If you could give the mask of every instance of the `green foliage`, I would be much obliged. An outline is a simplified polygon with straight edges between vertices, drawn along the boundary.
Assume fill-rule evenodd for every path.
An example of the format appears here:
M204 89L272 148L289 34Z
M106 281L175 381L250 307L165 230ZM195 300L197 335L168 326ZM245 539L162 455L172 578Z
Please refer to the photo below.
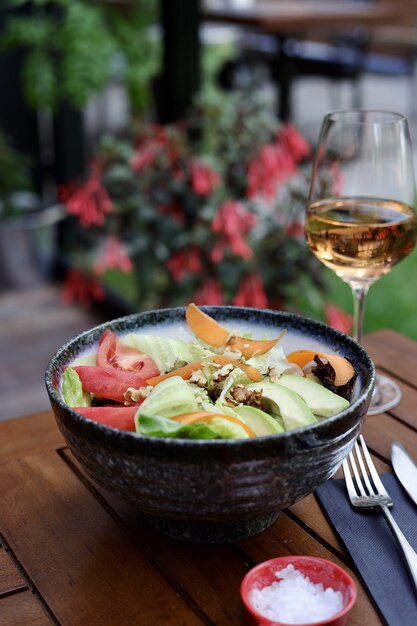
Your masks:
M132 111L139 114L145 110L149 103L150 93L150 79L158 65L158 47L150 33L150 26L154 23L157 0L133 0L125 6L107 3L97 4L84 0L34 0L31 15L17 15L10 18L1 41L2 47L8 49L25 49L26 59L22 77L25 97L29 106L55 111L62 100L77 108L84 106L90 97L101 90L115 74L117 64L123 68L125 81L130 95ZM10 7L28 5L28 0L9 0Z
M12 195L15 192L29 190L30 186L30 178L28 162L20 153L15 150L4 133L0 131L0 217L7 217L15 215L15 207L13 206Z
M82 227L69 253L75 265L96 274L123 297L133 298L132 309L181 305L192 299L196 302L245 304L251 306L292 307L297 290L315 295L323 292L322 272L318 262L313 260L305 242L301 226L305 205L307 178L302 169L297 169L297 150L283 141L285 129L261 100L255 88L229 96L227 107L223 102L199 101L194 112L179 125L165 126L144 123L132 141L121 141L111 137L103 141L87 180L79 185L66 202L69 214L78 216ZM120 247L125 264L127 255L133 266L132 270L120 270L114 250L109 254L108 242ZM250 180L251 167L259 173L255 182ZM108 200L112 210L102 212ZM129 275L136 283L135 289L128 279Z

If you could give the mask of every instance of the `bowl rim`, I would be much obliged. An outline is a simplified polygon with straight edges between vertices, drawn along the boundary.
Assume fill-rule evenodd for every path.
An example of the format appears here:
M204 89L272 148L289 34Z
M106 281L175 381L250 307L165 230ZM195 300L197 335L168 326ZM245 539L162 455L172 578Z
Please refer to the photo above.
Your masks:
M345 409L335 415L305 426L279 433L248 438L202 440L173 438L150 436L142 437L133 431L120 430L84 417L75 411L65 403L52 382L52 372L54 365L68 349L78 342L94 333L101 332L118 324L128 325L141 319L163 314L169 314L173 316L182 314L185 320L185 306L150 310L119 317L97 325L80 333L61 346L49 360L45 374L45 384L50 400L56 403L62 410L67 411L75 422L100 434L105 437L117 437L131 442L136 441L158 442L158 445L181 446L212 446L251 445L259 441L272 441L289 439L295 434L313 433L321 428L323 424L330 425L342 420L347 414L359 407L370 398L375 384L375 366L371 358L364 348L353 339L340 331L318 320L295 313L270 309L261 309L253 307L244 307L229 305L198 305L207 314L226 313L238 313L245 315L259 314L269 316L276 316L286 321L294 320L302 325L312 324L324 333L333 335L335 339L342 340L360 355L370 375L367 389Z
M344 578L351 591L351 596L346 606L337 613L326 619L314 622L299 623L297 626L323 626L330 625L338 620L348 614L353 607L357 599L357 587L351 575L342 567L336 563L328 559L307 555L289 555L274 558L261 562L249 570L241 581L240 588L240 596L243 604L248 613L258 621L263 626L290 626L285 622L281 622L273 620L258 612L253 606L249 599L249 591L247 588L251 580L266 566L279 563L285 566L291 563L297 568L297 562L306 561L330 567Z

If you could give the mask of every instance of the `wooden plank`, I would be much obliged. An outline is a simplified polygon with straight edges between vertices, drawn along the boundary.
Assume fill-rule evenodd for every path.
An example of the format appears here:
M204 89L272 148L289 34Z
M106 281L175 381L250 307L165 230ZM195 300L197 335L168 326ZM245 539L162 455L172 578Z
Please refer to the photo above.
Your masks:
M52 411L47 411L8 421L0 422L0 465L8 460L20 458L26 455L56 449L66 445L64 440L57 427Z
M92 485L93 490L97 489L135 535L139 546L155 556L203 610L216 626L237 625L245 623L238 591L241 580L251 565L252 560L257 562L285 554L312 554L335 560L344 568L351 560L327 520L315 497L311 495L290 509L292 515L296 516L304 526L328 543L338 555L336 557L292 520L290 527L286 513L281 514L276 524L257 537L241 543L241 547L249 558L241 560L241 552L234 553L231 546L203 546L176 542L152 531L143 524L140 516L131 507L100 488ZM363 590L359 610L364 612L369 621L361 622L359 611L352 624L373 626L381 623ZM264 537L263 546L264 554L257 557L247 547L258 541L260 537ZM80 472L84 472L70 452L66 450L65 455L70 463L74 463ZM291 529L284 533L282 540L285 549L281 550L281 524ZM220 563L222 564L222 576L215 575Z
M417 343L391 330L385 330L366 335L364 342L364 346L369 352L377 366L383 367L386 371L408 383L417 387L417 370L416 366L417 354Z
M371 449L381 455L388 463L390 458L390 450L392 441L400 441L408 450L413 456L417 458L417 432L386 414L367 416L364 423L363 434Z
M390 414L401 421L407 424L413 429L417 430L417 392L415 388L403 383L397 379L396 380L400 387L402 392L402 397L400 402L397 406L390 410Z
M173 540L154 530L147 525L138 511L91 482L91 489L98 492L120 518L138 548L144 552L149 560L157 560L168 574L177 581L193 601L216 626L240 626L246 623L244 612L240 599L239 590L241 581L250 567L230 545L209 545L195 544ZM86 481L89 481L79 464L68 450L63 454L84 476Z
M29 590L6 597L0 598L0 626L51 626L52 622L43 609L41 605Z
M14 592L20 589L27 588L27 584L23 578L7 552L4 548L0 548L0 596Z
M355 581L358 591L358 599L349 616L349 626L381 626L381 621L354 571L346 566L339 558L330 552L301 528L285 514L281 514L276 522L271 528L257 536L240 544L242 549L257 563L280 556L295 555L305 555L315 556L333 561L348 571Z
M149 562L56 453L49 452L3 463L0 473L0 516L4 537L47 605L62 626L132 624L144 626L172 623L173 615L176 623L186 626L193 626L203 623L161 573Z

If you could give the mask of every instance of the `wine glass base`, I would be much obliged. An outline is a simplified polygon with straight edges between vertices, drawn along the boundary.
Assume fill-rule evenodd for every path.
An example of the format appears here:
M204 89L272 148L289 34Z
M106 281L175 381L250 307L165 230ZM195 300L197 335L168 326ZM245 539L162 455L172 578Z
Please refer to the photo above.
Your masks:
M401 389L398 384L389 378L381 374L377 374L375 388L368 411L369 415L379 414L387 411L393 408L400 402L402 395Z

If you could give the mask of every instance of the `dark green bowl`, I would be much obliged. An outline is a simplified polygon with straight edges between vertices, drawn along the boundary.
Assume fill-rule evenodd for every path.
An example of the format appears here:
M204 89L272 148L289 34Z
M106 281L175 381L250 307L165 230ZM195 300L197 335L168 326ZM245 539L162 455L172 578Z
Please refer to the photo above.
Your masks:
M286 352L296 349L310 349L341 354L353 362L358 373L351 405L336 416L286 433L249 439L229 440L189 440L143 437L131 432L120 431L81 417L62 401L59 389L64 368L86 349L97 346L100 335L107 328L119 334L135 331L157 334L170 325L176 337L186 329L184 308L159 310L129 316L105 323L81 334L59 349L50 361L46 373L46 386L58 426L70 449L87 473L95 482L138 508L153 525L166 534L185 540L203 542L222 542L243 539L258 533L272 524L281 510L304 497L332 476L350 450L359 432L370 401L375 379L374 364L362 347L345 335L317 321L287 313L238 307L201 307L208 313L230 329L253 327L255 336L275 336L285 327L287 332L281 343Z

